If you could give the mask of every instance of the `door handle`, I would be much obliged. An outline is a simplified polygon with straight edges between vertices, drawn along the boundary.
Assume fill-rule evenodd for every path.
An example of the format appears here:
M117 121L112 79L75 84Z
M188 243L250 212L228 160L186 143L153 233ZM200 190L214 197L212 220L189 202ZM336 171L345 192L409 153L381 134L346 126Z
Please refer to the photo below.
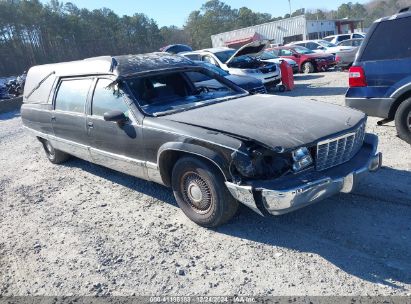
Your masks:
M52 116L51 119L51 121L56 121L56 117L54 116Z
M93 122L88 122L88 124L87 124L89 128L93 128L94 125Z

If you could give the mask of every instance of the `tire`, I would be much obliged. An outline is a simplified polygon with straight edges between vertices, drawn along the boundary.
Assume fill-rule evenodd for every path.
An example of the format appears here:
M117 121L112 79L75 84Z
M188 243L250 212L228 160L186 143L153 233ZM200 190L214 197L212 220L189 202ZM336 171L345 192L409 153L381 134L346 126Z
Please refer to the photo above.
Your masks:
M55 164L59 164L64 162L68 160L70 157L70 155L66 153L61 151L54 148L48 140L46 140L42 139L41 141L47 157L51 163Z
M175 198L180 208L190 220L201 226L210 228L219 226L230 220L236 213L239 204L233 197L225 186L223 176L215 167L200 159L192 157L183 157L177 161L172 172L172 186Z
M314 70L314 65L310 62L305 62L302 67L302 71L304 74L308 74L313 73L315 69Z
M395 123L397 131L399 137L408 143L411 144L411 98L409 98L402 102L396 112L395 117Z

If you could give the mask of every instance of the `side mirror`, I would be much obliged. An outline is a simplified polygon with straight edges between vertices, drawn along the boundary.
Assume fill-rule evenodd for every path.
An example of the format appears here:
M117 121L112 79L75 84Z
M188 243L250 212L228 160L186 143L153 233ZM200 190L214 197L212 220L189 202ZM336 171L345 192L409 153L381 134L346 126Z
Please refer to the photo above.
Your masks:
M300 54L295 54L297 53L293 54L293 55L295 58L299 58L300 56Z
M127 123L128 119L123 112L119 111L110 111L105 113L104 114L104 120L107 121L111 121L115 122L120 125L123 125L126 121Z
M322 46L318 46L317 49L319 50L323 50L326 49Z

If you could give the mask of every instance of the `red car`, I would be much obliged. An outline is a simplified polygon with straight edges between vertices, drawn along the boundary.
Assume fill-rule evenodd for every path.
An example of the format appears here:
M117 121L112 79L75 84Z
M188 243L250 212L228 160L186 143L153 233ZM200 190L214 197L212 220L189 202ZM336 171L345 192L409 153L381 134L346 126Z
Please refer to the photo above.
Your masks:
M324 71L329 69L337 64L336 57L331 54L322 54L316 53L304 47L300 46L283 46L267 49L266 51L272 53L277 56L291 59L297 62L299 67L299 71L306 74L320 71Z

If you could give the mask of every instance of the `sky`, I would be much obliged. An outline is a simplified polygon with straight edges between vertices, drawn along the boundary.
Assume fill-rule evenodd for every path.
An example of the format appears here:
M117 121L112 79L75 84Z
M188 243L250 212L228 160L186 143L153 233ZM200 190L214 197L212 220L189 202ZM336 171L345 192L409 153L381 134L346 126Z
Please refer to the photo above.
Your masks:
M191 11L199 9L206 0L114 0L60 0L63 2L71 2L80 8L96 9L104 7L109 8L119 15L132 15L135 13L143 13L157 21L159 26L164 26L175 25L181 27L185 22ZM225 3L229 5L233 8L239 8L244 6L258 12L269 13L276 17L283 16L289 12L289 5L288 0L221 0ZM349 0L291 0L292 11L302 8L311 9L316 8L332 10L337 8L340 4L349 2ZM365 0L354 1L356 2L365 3ZM47 0L41 2L48 2Z

